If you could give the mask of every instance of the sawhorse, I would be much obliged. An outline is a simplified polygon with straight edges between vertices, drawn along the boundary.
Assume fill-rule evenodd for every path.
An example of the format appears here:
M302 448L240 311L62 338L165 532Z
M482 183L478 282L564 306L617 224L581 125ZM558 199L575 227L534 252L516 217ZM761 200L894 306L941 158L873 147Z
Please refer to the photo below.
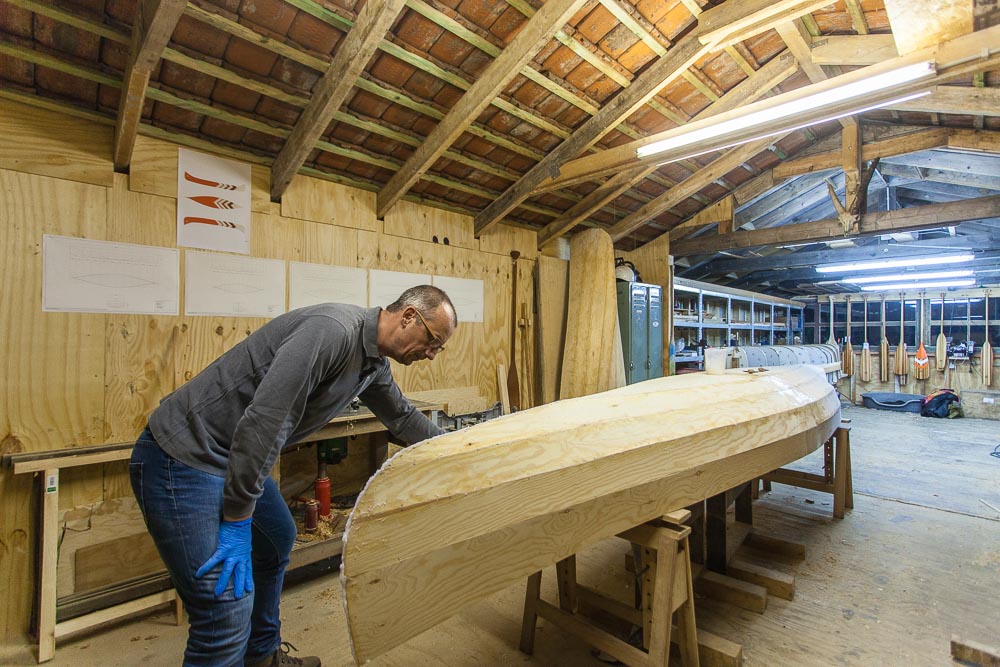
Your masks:
M668 666L673 614L677 612L678 642L683 663L688 667L699 667L698 640L694 612L694 600L688 544L689 527L681 525L690 518L690 511L680 510L655 521L625 531L617 535L642 549L641 609L636 609L577 583L575 555L557 563L559 591L559 607L553 605L540 598L541 572L530 575L527 585L520 648L526 655L533 652L537 618L540 616L631 667ZM577 610L581 602L642 627L644 651L599 628Z
M834 499L833 506L833 518L844 519L845 509L853 509L853 491L850 449L850 423L845 419L836 430L833 435L824 445L823 475L784 468L780 468L762 477L765 491L770 491L772 482L795 486L832 494Z

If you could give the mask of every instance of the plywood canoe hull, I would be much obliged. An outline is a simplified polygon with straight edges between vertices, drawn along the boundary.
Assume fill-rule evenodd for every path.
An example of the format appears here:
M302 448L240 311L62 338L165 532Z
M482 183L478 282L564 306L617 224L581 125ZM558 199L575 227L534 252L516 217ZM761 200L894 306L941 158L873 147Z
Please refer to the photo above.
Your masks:
M749 374L744 368L717 375L695 374L652 380L612 391L553 403L436 438L396 454L371 480L359 498L345 534L341 577L353 651L358 662L365 662L445 620L467 604L506 587L594 543L643 522L715 494L798 459L819 447L839 425L840 401L819 368L798 365Z

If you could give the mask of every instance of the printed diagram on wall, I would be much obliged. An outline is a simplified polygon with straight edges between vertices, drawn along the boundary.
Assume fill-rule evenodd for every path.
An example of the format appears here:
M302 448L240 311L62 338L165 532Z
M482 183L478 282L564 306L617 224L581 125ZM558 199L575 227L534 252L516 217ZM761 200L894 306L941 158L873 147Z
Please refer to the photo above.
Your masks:
M251 165L178 148L178 183L177 214L179 246L248 254L251 216Z
M285 312L286 274L284 260L243 257L203 252L186 252L185 257L185 315L214 315L248 317L274 317Z
M293 310L305 306L329 302L351 304L367 308L367 269L296 262L289 262L289 309Z
M434 275L432 284L446 292L454 305L459 322L483 322L484 302L484 281L475 279L466 279Z
M179 267L179 252L175 249L46 235L43 239L43 270L42 307L44 312L82 312L178 315Z

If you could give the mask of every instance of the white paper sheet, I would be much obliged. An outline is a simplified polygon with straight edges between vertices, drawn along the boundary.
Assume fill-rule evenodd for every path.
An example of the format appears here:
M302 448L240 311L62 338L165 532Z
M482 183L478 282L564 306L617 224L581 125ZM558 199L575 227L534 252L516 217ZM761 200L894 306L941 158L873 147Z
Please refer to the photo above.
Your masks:
M42 307L45 312L81 312L177 315L179 290L179 254L177 249L45 235L43 239L43 274Z
M251 218L251 165L185 149L178 148L177 242L179 246L248 254Z
M484 302L484 284L482 280L458 278L434 275L432 284L447 293L455 307L459 322L483 322Z
M367 307L367 269L296 262L289 262L289 309L293 310L305 306L329 302L350 304Z
M215 315L249 317L274 317L285 312L285 262L280 260L244 257L203 252L187 251L185 257L185 315Z
M432 277L427 274L420 274L388 271L372 269L369 273L369 304L373 307L378 306L385 307L392 303L408 288L420 285L432 285Z

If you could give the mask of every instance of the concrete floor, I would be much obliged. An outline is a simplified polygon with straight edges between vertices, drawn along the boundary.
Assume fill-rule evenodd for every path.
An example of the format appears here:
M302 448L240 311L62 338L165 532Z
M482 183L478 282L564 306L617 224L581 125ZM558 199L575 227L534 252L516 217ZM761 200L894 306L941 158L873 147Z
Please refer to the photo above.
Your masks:
M848 406L843 415L852 419L855 507L842 522L830 519L831 496L777 485L754 505L756 531L807 544L807 560L795 563L775 560L768 565L796 576L797 589L793 602L771 597L763 615L701 597L696 601L699 626L744 646L745 665L948 665L951 634L987 644L1000 644L1000 608L995 599L1000 586L1000 513L989 507L1000 508L1000 459L989 456L1000 440L1000 422L968 419L938 420ZM533 657L517 651L524 586L519 584L474 604L455 617L370 663L381 666L551 665L564 666L602 665L587 648L541 620ZM325 665L352 665L336 569L326 562L290 576L283 602L284 637L306 652L322 656ZM116 624L59 644L53 667L76 665L179 665L186 634L166 612ZM610 539L579 555L579 579L625 601L631 600L630 577L624 568L625 542ZM34 665L32 647L21 646L0 655L0 663L16 665ZM819 452L793 465L802 470L820 470ZM555 600L554 574L543 576L543 596Z

